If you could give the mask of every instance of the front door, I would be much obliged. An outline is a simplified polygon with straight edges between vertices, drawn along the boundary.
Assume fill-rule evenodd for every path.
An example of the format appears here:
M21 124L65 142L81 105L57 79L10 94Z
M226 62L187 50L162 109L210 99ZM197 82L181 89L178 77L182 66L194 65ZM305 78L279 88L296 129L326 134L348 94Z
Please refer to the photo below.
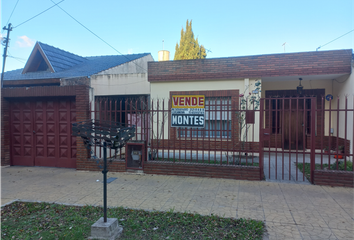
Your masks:
M294 149L303 150L306 146L306 126L307 128L306 120L308 115L307 112L308 108L306 105L310 99L288 98L290 99L284 99L283 104L284 102L284 110L283 114L284 122L284 137L283 148L288 150L289 149L296 150Z
M260 106L260 141L259 146L260 166L260 177L271 180L302 181L307 182L307 179L300 169L298 164L301 163L304 168L304 163L314 162L315 158L315 148L316 104L316 97L275 97L273 98L262 98ZM309 144L307 148L311 151L305 151L307 140ZM313 172L311 172L311 182L313 179Z

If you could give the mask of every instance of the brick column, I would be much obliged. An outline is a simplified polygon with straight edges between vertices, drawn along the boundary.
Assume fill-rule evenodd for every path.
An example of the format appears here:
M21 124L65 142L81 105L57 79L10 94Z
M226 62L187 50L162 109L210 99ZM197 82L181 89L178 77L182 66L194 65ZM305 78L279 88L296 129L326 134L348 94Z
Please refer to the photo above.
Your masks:
M89 87L85 86L77 86L76 89L76 120L77 122L84 121L89 119ZM76 169L83 169L88 160L88 156L89 152L85 146L81 137L77 137L77 146Z
M9 103L7 99L4 99L3 94L1 94L1 144L1 166L5 166L10 165L10 150L9 125Z

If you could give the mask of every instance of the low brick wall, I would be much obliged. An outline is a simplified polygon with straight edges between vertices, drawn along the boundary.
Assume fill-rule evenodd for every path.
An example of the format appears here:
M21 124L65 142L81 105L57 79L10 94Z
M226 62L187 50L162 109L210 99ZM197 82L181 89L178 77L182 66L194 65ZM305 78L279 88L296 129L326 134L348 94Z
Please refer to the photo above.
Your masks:
M77 170L90 171L102 171L103 169L103 160L100 160L98 164L96 159L88 159L85 163L80 165L80 167L77 167ZM125 160L114 160L111 162L107 161L108 170L112 172L124 172L126 171L126 167ZM101 166L102 166L102 168L98 167Z
M208 164L186 163L177 163L158 161L149 161L144 163L144 173L149 174L171 175L203 177L220 178L257 181L261 180L260 175L260 170L258 166L232 166ZM98 164L96 159L88 159L86 163L77 168L77 170L86 171L102 171L99 165L103 167L103 163L102 159ZM126 172L125 160L120 160L116 159L110 163L108 160L108 170L112 172Z
M255 166L232 166L208 164L184 163L177 163L157 161L149 161L144 163L144 173L149 174L173 175L202 177L221 178L258 181L260 180L260 168Z
M340 186L343 187L354 187L354 172L352 171L347 171L327 170L315 170L314 173L314 184L317 185Z

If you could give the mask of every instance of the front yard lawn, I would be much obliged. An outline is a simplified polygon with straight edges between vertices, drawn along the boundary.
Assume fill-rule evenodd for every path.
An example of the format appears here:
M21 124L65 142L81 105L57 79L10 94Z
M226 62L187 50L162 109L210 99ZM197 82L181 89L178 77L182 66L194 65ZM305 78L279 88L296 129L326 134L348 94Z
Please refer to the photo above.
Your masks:
M165 212L136 210L119 207L114 208L109 208L107 214L108 218L118 218L119 222L123 227L123 233L120 239L262 239L264 228L264 224L262 221L239 219L224 218L215 216L204 216L197 214L172 212L174 211ZM14 202L1 208L1 239L87 239L90 235L91 229L91 225L99 219L103 214L102 207L88 206L70 206L57 204L47 203Z

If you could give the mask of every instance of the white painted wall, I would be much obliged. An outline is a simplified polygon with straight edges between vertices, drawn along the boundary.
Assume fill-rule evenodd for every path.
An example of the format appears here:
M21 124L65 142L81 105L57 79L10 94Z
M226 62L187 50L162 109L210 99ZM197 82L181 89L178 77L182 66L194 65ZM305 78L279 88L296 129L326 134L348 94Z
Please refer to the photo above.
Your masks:
M123 64L101 72L95 75L91 75L91 86L94 90L94 95L97 96L122 95L150 95L150 84L147 80L147 63L154 60L150 54L143 57Z
M170 95L170 91L193 91L216 90L235 90L239 89L242 94L244 87L243 79L234 80L216 80L212 81L208 80L202 81L192 81L194 80L183 82L155 82L151 83L151 99L169 99Z
M247 93L252 90L257 79L234 79L230 80L217 80L193 81L193 80L182 82L151 82L151 99L154 100L154 107L156 110L157 104L156 100L159 99L160 109L162 104L162 99L166 100L165 101L165 109L167 109L168 100L170 96L170 91L195 91L218 90L239 90L240 95L246 91ZM254 132L254 141L259 141L259 114L257 113L255 117L256 121L253 128L251 124L247 133L248 141L252 141L253 130ZM159 124L161 127L162 120L166 121L164 129L164 138L167 139L168 133L168 115L163 116L162 113L159 116ZM157 127L157 113L153 117L153 127L156 131ZM251 83L250 90L247 86ZM162 128L158 130L161 132Z
M345 109L345 99L347 96L347 109L354 109L354 61L352 61L352 74L348 76L341 77L333 81L334 88L334 92L333 96L339 98L339 109ZM353 153L354 151L353 147L354 135L353 123L354 119L354 112L347 112L347 138L351 143L351 153ZM345 138L345 128L341 126L345 126L345 113L341 112L339 115L339 137ZM335 130L335 135L336 133L337 123L337 119L334 115L332 118L333 125ZM337 108L337 103L336 101L332 103L332 108Z
M91 86L94 90L94 95L97 96L120 95L150 95L150 84L147 80L147 73L131 73L129 74L115 74L93 75L91 78Z
M147 63L150 61L154 61L151 55L149 55L106 70L99 73L90 77L91 90L90 93L90 101L92 101L95 96L103 96L126 95L150 95L150 84L147 80ZM94 105L91 105L91 110L94 110ZM112 157L115 151L111 150ZM99 152L99 148L96 148L96 151ZM125 149L126 148L122 148L123 154ZM94 118L93 113L90 117ZM91 149L94 151L94 148Z

